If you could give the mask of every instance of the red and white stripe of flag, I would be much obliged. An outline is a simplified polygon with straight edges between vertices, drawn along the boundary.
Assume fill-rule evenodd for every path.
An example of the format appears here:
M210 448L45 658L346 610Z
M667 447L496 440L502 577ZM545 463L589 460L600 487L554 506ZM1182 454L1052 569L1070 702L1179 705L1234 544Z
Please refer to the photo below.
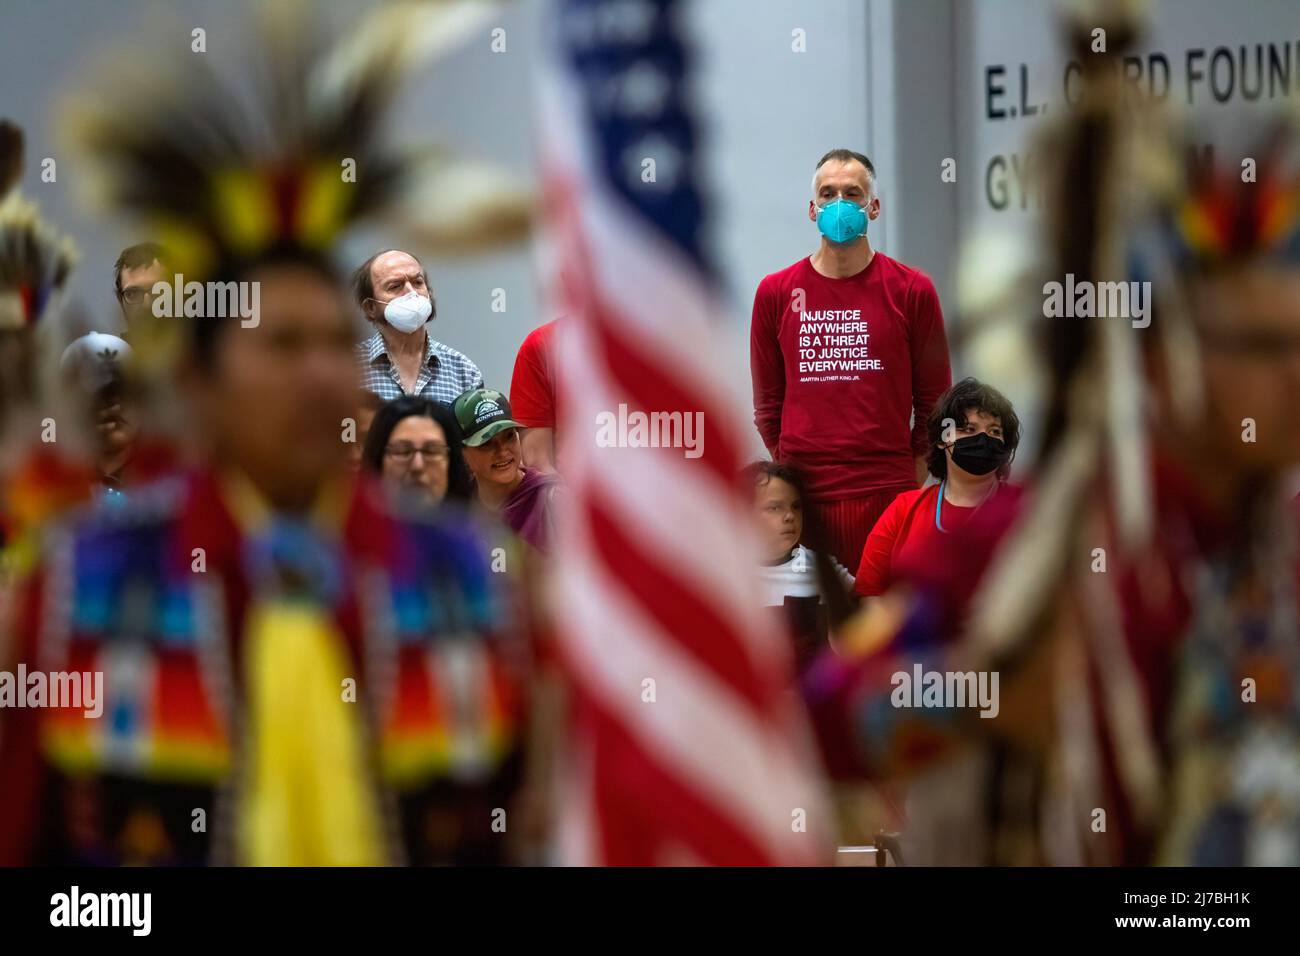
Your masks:
M568 489L555 548L552 598L561 656L576 707L560 809L562 863L603 865L785 865L830 862L832 825L815 763L815 750L792 681L791 649L756 594L753 515L736 482L746 418L713 366L722 339L716 328L725 308L697 270L600 183L563 74L553 70L540 83L546 209L541 270L559 316L560 456ZM621 402L631 410L703 412L704 455L687 459L682 449L597 447L597 415L617 412Z

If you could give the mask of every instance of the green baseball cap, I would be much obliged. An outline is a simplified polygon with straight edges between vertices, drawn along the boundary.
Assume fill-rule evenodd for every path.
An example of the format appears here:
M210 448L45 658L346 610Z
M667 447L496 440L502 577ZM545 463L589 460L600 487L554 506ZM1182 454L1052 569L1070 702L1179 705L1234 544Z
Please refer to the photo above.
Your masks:
M484 388L466 391L455 399L452 408L462 433L462 444L471 447L481 446L498 434L512 428L523 428L512 419L512 412L507 397L499 391Z

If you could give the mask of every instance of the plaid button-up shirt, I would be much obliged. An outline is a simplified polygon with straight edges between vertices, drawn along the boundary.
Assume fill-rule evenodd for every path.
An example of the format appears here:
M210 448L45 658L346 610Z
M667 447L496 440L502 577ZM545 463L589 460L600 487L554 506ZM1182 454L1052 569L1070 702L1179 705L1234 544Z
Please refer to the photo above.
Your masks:
M426 331L426 353L413 390L410 394L449 405L463 392L472 388L481 388L484 384L482 375L475 363L462 353L433 339ZM377 329L374 334L357 346L357 355L362 374L362 385L386 401L408 394L403 390L397 368L388 355L382 333Z

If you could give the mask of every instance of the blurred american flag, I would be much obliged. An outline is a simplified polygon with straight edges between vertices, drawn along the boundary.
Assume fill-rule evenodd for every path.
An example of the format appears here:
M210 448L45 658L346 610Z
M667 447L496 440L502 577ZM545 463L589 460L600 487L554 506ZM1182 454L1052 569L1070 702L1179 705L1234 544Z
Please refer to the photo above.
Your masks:
M714 368L724 310L703 242L697 130L690 111L687 51L682 41L685 4L669 0L558 0L550 9L548 55L539 81L541 149L545 204L542 268L560 324L560 457L569 492L554 556L554 609L562 660L576 707L560 809L562 863L609 865L758 865L827 862L830 829L800 706L791 689L791 651L754 594L751 511L736 482L747 417ZM597 415L617 412L621 403L631 411L703 413L703 455L688 459L680 448L597 448Z

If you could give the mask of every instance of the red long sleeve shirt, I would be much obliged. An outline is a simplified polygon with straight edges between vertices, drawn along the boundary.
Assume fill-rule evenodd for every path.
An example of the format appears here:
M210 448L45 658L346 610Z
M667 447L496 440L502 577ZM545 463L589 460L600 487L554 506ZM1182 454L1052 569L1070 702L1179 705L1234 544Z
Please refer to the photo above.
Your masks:
M554 335L557 320L552 320L529 333L519 348L513 372L509 397L513 419L527 428L556 428L556 405Z
M944 499L940 516L943 531L935 523L936 505L941 485L931 484L923 488L900 493L880 517L867 538L855 578L854 592L863 596L874 596L886 593L895 581L898 569L927 559L935 550L953 544L952 533L965 525L978 509L955 505ZM1017 502L1023 490L1018 486L1002 483L996 495ZM968 573L975 576L979 573L979 565L972 563Z
M756 425L766 446L803 472L810 499L831 500L860 497L900 487L915 487L915 457L927 451L926 420L936 400L952 383L940 301L932 281L922 273L877 251L865 270L847 279L820 276L807 258L764 278L756 291L751 326L751 366Z

